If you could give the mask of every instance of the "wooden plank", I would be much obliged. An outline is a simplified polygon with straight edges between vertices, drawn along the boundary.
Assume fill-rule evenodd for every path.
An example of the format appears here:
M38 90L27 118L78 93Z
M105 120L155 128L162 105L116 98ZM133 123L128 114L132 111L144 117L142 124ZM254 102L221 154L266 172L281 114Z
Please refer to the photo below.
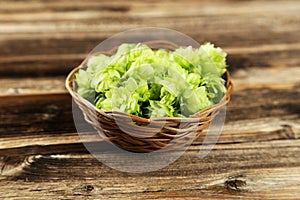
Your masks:
M33 95L52 94L65 93L67 92L64 85L66 77L64 76L55 76L53 77L49 77L33 78L27 77L29 78L6 78L0 79L0 96L5 96L14 95L12 96L21 95Z
M24 196L34 196L38 198L81 198L87 196L93 199L113 197L120 198L138 198L145 199L157 197L162 199L181 198L185 197L214 199L223 198L264 199L296 199L300 194L298 189L300 185L300 165L299 150L300 140L287 140L284 141L252 142L244 144L237 144L217 145L203 160L197 157L199 146L195 146L184 154L181 158L174 163L156 172L140 174L129 174L112 170L99 162L91 154L65 154L37 155L14 157L7 157L2 160L2 173L0 185L0 192L2 197L11 198L20 198ZM100 153L110 156L109 151Z
M0 112L1 116L0 127L0 149L23 147L37 145L46 145L71 144L80 142L76 132L72 116L71 99L68 94L54 94L50 95L42 95L8 96L0 97ZM233 94L231 103L229 104L226 117L227 123L224 130L224 134L221 137L219 143L243 142L256 140L289 139L299 137L299 106L299 98L300 93L299 88L293 91L287 90L256 89L252 90L246 89L246 90L237 91ZM59 120L61 126L56 126Z
M90 27L82 27L80 31L68 33L63 32L61 33L57 31L48 36L47 33L40 34L34 33L20 33L20 36L12 34L1 34L1 46L6 47L0 50L2 56L13 55L30 55L46 53L52 54L69 53L87 53L98 44L105 39L116 33L126 30L125 28L110 31L106 28L112 26L111 22L109 21L101 27L98 28L102 31L85 32L83 31L90 30ZM153 25L175 29L192 37L200 43L210 41L221 47L240 47L277 44L290 44L299 43L298 34L299 30L293 31L284 31L284 28L281 32L269 30L267 28L257 25L247 26L247 28L236 29L236 27L240 27L243 19L230 26L227 21L232 21L233 19L224 20L224 18L214 20L224 24L225 25L218 24L210 29L206 27L205 20L200 20L196 18L190 20L192 21L197 21L198 25L192 24L187 24L186 21L190 19L184 19L185 26L176 27L164 25L160 21ZM180 19L168 19L178 23L179 23ZM75 27L81 27L82 25L74 23ZM139 26L137 25L130 28L136 28ZM193 28L196 26L200 28L197 29ZM144 24L148 24L147 20ZM223 26L227 28L219 28ZM26 51L24 51L24 47L26 47ZM257 36L254 39L253 35ZM119 27L121 25L114 25ZM17 24L13 26L18 26Z
M74 132L75 129L72 116L72 101L70 96L66 94L54 94L52 95L23 96L21 99L17 96L4 97L0 97L0 118L1 116L0 125L0 132L2 137L13 136L10 134L17 134L14 136L20 136L24 134L32 134L41 135L45 133L57 134L57 135L68 132ZM61 122L61 124L57 124L57 122Z
M152 15L158 15L149 17L137 16L131 16L127 13L123 14L115 13L104 13L108 16L101 16L89 18L86 15L82 20L79 15L92 13L92 15L96 12L92 10L88 13L85 10L77 12L78 18L66 20L62 19L58 20L52 14L53 22L49 20L42 20L44 12L42 10L39 17L34 14L25 13L27 17L33 15L34 21L24 19L21 24L17 21L5 22L0 22L3 28L0 32L4 39L31 39L35 38L39 39L60 38L68 36L81 38L105 36L131 28L140 26L148 22L149 26L161 24L161 26L184 31L182 25L187 28L186 33L200 33L202 28L206 28L204 34L207 32L218 35L222 33L226 36L228 33L235 34L239 33L243 37L247 30L258 33L258 36L268 40L262 43L276 43L282 41L292 41L287 38L279 37L282 33L295 35L298 29L297 24L299 21L297 17L297 12L300 6L294 0L289 9L282 8L274 14L263 10L255 16L253 12L241 14L237 19L233 12L239 8L235 4L231 6L229 11L233 14L225 15L217 15L218 11L225 6L216 4L212 15L204 15L203 10L207 12L209 8L199 5L180 4L177 7L186 5L186 10L195 9L196 14L185 12L187 16L175 16L169 13L170 9L170 5L166 5L168 11L162 10L159 14L159 10L153 11ZM281 39L278 41L272 41L266 37L264 32L261 33L257 30L251 30L250 27L256 27ZM60 16L68 18L68 14L74 15L74 13L66 12L63 15L56 13ZM241 41L236 40L234 46L244 46ZM139 12L144 13L150 7L146 4L144 10ZM159 7L161 1L156 4L150 5ZM197 29L192 29L192 24L197 25ZM251 5L244 4L248 7L248 12L251 8ZM281 18L276 18L277 14L281 14ZM274 21L281 22L280 27ZM108 25L107 29L102 29L104 25ZM255 41L261 38L251 37ZM44 30L38 30L38 27L47 29ZM236 25L240 25L240 29L236 29ZM241 23L245 20L248 20L248 23ZM81 25L78 27L74 27L74 24ZM103 23L96 23L97 20L101 21ZM280 1L283 4L288 1ZM6 16L6 20L9 20L9 16ZM99 11L98 15L104 14ZM45 24L51 25L47 28ZM54 31L55 25L58 29ZM248 40L242 42L250 42L249 38ZM227 25L229 29L224 29ZM17 26L21 30L16 30ZM67 25L63 28L61 25ZM262 5L258 5L263 9ZM175 24L178 20L178 25ZM231 44L225 41L226 44ZM135 14L138 12L131 12ZM86 29L88 26L90 30ZM13 17L15 15L9 15ZM36 23L37 27L34 26ZM165 16L160 16L162 14Z
M263 119L251 120L243 120L230 122L225 124L221 134L216 144L245 143L252 141L260 141L281 140L300 139L300 120L291 119L285 120L278 118L261 118ZM84 149L81 145L81 141L76 131L73 133L62 133L58 135L57 134L45 133L42 135L34 133L16 137L13 135L9 137L0 137L0 155L17 155L19 154L24 155L56 153L61 153L72 152L79 149ZM203 144L203 141L206 136L207 132L206 130L194 141L193 145ZM93 132L84 134L89 137L89 141L85 139L85 142L89 142L91 143L99 139L94 137ZM72 146L72 148L68 147Z
M80 64L89 54L63 54L61 55L40 55L18 56L10 56L3 58L0 57L0 77L6 77L43 76L66 76L72 69ZM297 44L295 50L286 51L288 50L279 51L275 49L279 46L274 44L275 50L273 51L269 51L263 52L259 49L258 53L253 53L253 49L257 49L261 48L259 46L251 48L234 48L228 49L228 54L227 63L230 67L229 70L233 73L240 69L255 68L262 68L279 67L283 68L298 67L300 64L300 60L299 56L300 45ZM251 53L246 53L245 51L249 51ZM283 48L287 47L285 44ZM240 54L236 52L241 51Z
M78 2L70 4L66 2L32 2L22 6L23 2L14 3L13 7L3 1L0 11L0 48L0 76L43 76L64 75L74 67L78 65L91 49L106 38L117 32L143 25L169 27L187 34L200 42L210 41L223 48L229 53L228 62L234 71L240 68L255 67L282 67L299 66L299 23L297 16L300 5L294 1L280 1L281 8L266 0L259 3L243 2L228 2L220 1L213 4L206 2L148 2L131 3L125 2L114 3L108 2ZM156 7L156 11L148 11L149 6ZM102 12L96 12L95 8L99 8ZM183 7L187 9L177 9Z
M281 67L271 68L264 68L255 67L247 69L237 69L231 74L234 85L234 91L249 89L260 89L265 88L274 89L291 90L298 87L296 86L300 84L300 67L279 68ZM51 94L60 94L67 93L65 86L65 82L66 76L50 76L48 77L39 77L31 78L33 77L17 78L4 78L0 79L0 96L32 95Z
M288 0L290 1L275 0L274 2L282 2L281 6L279 7L273 4L266 0L258 2L240 2L224 0L219 0L212 3L208 0L200 1L195 0L179 1L167 0L163 2L158 1L146 0L142 2L137 0L133 0L129 2L125 2L121 0L110 1L108 0L104 0L100 2L89 0L83 2L79 0L74 0L72 3L66 0L59 1L57 0L49 2L40 0L18 1L13 5L9 4L10 0L1 0L1 6L0 11L4 13L12 13L16 14L25 12L29 10L33 12L30 13L41 13L41 9L50 12L71 11L90 10L98 10L112 12L117 12L128 11L125 9L116 9L122 5L130 7L130 9L137 9L143 7L148 10L150 5L158 5L158 9L164 10L176 16L187 15L188 13L183 10L173 11L175 10L168 10L167 6L179 7L181 5L187 5L193 12L193 14L198 14L197 6L204 6L200 9L204 11L206 15L228 15L233 14L240 15L246 13L268 11L270 15L274 12L278 12L282 9L294 9L297 4L295 1ZM236 7L232 14L232 4ZM254 9L250 10L248 6L252 7ZM212 11L216 11L218 8L218 12L212 13ZM143 8L137 11L142 12ZM149 13L144 13L144 15L149 15ZM207 5L207 8L203 7ZM220 9L219 6L223 6Z
M290 90L297 90L299 84L300 86L300 67L279 68L257 68L253 67L248 69L239 69L235 71L232 76L234 85L234 91L249 89L260 89L264 88Z
M67 1L59 2L25 2L14 2L14 6L2 1L0 13L0 45L5 48L0 48L0 53L4 58L9 55L62 54L86 53L104 39L115 33L131 28L141 27L145 25L166 27L175 29L191 36L199 42L210 41L222 47L243 46L269 44L290 44L299 43L299 21L297 16L300 4L294 1L280 1L280 7L271 2L263 1L259 3L243 2L226 2L220 1L212 4L207 2L161 2L140 2L136 3L124 2L113 3L109 2L76 2L71 4ZM155 11L147 11L151 7L156 7Z
M109 16L112 21L117 17L121 18L122 14L126 13L126 19L133 17L137 17L141 19L154 20L158 18L171 17L181 18L190 17L216 17L220 16L224 17L233 16L237 16L241 17L250 15L257 16L261 16L266 13L265 17L273 17L277 14L282 14L282 18L277 19L282 20L286 17L297 14L300 5L294 1L278 1L282 4L280 7L267 1L263 1L259 3L239 2L225 2L220 1L213 4L207 2L185 1L145 2L122 2L122 1L113 3L109 2L75 2L71 4L65 0L61 2L45 2L36 4L32 3L24 6L24 2L16 3L13 7L3 3L1 11L5 14L9 11L10 18L1 20L5 22L32 21L48 21L50 20L54 22L58 20L62 21L70 19L73 20L76 16L76 20L84 20L88 19L93 20L100 18L106 20ZM29 26L23 26L20 24L21 29L17 30L17 32L26 32ZM6 30L2 30L2 32L8 32L11 30L7 29ZM149 7L155 7L155 10L151 9L149 11ZM289 25L294 23L287 23L283 26ZM179 9L185 6L185 10ZM282 11L284 10L289 11L288 13ZM52 16L55 12L56 16ZM42 32L46 30L38 30Z
M74 127L72 118L71 101L71 97L67 94L54 94L52 95L24 96L20 98L17 96L0 97L1 128L2 136L11 134L38 133L42 134L47 132L62 133L74 132ZM231 103L229 104L227 116L226 115L228 121L265 118L266 117L294 118L299 116L299 90L292 91L286 90L280 90L260 89L258 90L248 90L238 91L233 94ZM56 121L59 121L64 124L59 127L56 126Z
M70 59L68 55L60 59L48 59L52 56L43 56L47 59L36 59L38 60L23 58L15 59L19 61L14 61L15 58L8 62L5 60L0 66L0 77L37 77L54 76L58 76L67 75L72 69L80 64L84 58L80 55Z

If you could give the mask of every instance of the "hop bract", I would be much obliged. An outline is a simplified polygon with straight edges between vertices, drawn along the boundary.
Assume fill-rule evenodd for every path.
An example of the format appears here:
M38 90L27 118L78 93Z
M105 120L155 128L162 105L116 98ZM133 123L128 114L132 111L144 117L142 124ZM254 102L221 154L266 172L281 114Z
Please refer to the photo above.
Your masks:
M225 81L222 77L226 70L226 53L220 48L215 48L213 44L208 43L201 45L198 50L191 47L180 47L173 51L164 50L164 49L153 50L145 44L122 44L114 55L109 56L102 54L91 56L86 63L86 69L81 69L76 75L77 91L80 95L93 103L98 109L118 111L147 118L164 117L187 117L220 101L226 92Z

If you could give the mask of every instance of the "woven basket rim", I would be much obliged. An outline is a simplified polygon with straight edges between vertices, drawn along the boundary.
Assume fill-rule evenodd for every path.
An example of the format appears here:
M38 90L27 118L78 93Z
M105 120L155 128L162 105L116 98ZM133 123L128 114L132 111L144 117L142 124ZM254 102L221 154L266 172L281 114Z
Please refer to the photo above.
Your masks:
M100 113L106 117L110 118L115 115L121 115L130 119L143 123L150 123L162 121L177 121L175 122L182 121L191 122L196 121L194 122L199 122L198 118L205 114L205 113L210 112L226 105L230 100L230 96L233 90L233 86L230 75L228 69L226 69L226 82L225 86L227 90L226 94L223 97L219 102L214 104L187 117L164 117L150 118L146 118L123 112L117 111L110 111L97 108L96 106L84 98L79 95L74 89L75 83L75 75L80 69L84 69L83 67L85 64L87 59L94 55L104 54L107 55L111 55L117 50L118 46L109 51L105 52L96 52L90 55L85 59L83 60L81 64L73 69L68 75L65 82L65 86L68 91L73 98L78 99L88 106L93 108L93 110ZM178 47L177 45L171 42L162 40L153 41L145 42L142 44L153 45L158 45L162 43L169 45L172 48Z

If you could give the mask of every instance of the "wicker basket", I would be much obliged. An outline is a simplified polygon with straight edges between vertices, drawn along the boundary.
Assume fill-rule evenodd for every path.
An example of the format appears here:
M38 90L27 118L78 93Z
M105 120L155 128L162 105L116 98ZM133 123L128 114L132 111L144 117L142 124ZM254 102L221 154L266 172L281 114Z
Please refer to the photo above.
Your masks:
M150 152L163 149L170 150L185 146L189 141L193 141L201 133L203 129L207 128L212 120L219 112L221 108L229 102L232 89L232 84L228 70L224 76L225 76L227 92L220 102L212 106L192 115L187 118L171 117L167 117L151 119L144 118L119 112L107 111L101 110L97 108L91 103L75 92L76 85L74 79L79 69L85 67L85 60L82 64L71 71L66 80L66 87L76 103L82 111L84 116L85 120L95 128L100 136L108 140L119 147L125 150L135 152ZM145 43L153 49L164 48L162 49L172 50L176 49L178 46L172 43L165 41L153 41ZM109 52L100 52L102 53L110 55L114 53L117 48L115 48Z

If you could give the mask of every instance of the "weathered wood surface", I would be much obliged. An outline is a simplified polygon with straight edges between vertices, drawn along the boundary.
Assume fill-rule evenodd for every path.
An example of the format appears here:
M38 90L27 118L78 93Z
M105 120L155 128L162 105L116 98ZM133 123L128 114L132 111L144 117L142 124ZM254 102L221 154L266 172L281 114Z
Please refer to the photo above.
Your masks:
M213 1L88 1L8 1L1 0L0 6L0 198L5 199L178 199L188 198L193 199L300 199L300 56L300 25L300 3L296 1L230 1L225 0ZM78 136L72 119L71 100L64 87L65 75L82 60L99 42L113 34L128 29L142 26L157 26L175 29L191 36L199 42L210 41L224 48L228 53L228 61L235 86L235 91L227 111L226 121L222 134L213 149L204 159L197 157L205 132L181 158L174 163L156 172L137 174L124 173L111 169L97 161L82 145ZM108 154L103 143L103 154Z

